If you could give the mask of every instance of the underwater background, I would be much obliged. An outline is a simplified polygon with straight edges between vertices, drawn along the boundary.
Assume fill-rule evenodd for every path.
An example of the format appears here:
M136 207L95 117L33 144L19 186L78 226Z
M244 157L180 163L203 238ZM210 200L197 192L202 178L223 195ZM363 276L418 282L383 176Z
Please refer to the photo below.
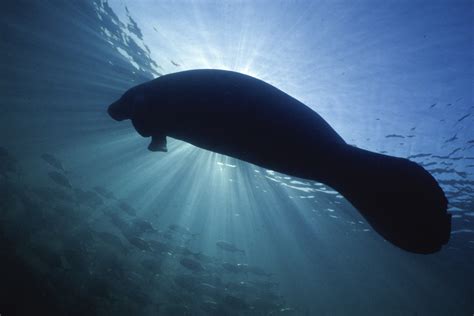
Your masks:
M471 315L474 311L474 204L473 1L414 1L99 1L20 0L2 2L0 17L0 315L424 315ZM147 151L148 140L140 137L129 123L116 123L106 113L107 106L130 87L164 74L196 68L226 69L242 72L269 82L317 111L349 144L369 150L410 159L425 167L439 182L449 199L449 210L453 215L451 240L438 254L418 255L405 252L384 241L340 194L323 184L294 178L169 139L167 154Z

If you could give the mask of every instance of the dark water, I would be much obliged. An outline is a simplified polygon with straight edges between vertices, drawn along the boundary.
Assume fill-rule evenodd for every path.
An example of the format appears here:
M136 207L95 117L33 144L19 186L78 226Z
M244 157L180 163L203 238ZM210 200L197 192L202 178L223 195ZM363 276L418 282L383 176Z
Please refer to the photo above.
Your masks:
M120 11L122 4L99 1L11 1L1 4L0 149L0 315L346 315L471 315L474 311L474 179L474 147L472 81L472 2L391 2L381 6L374 2L360 2L364 9L319 2L310 6L282 4L267 9L260 3L235 14L236 4L184 3L150 5L150 11L140 16L147 6L146 1L131 3L131 11ZM414 255L395 248L375 233L341 195L324 185L282 175L170 139L167 153L147 153L148 141L139 137L128 124L115 123L106 115L105 108L131 86L168 72L205 67L227 65L216 52L235 52L235 63L249 52L241 47L253 47L258 34L263 45L285 46L285 38L293 45L289 51L264 49L255 54L255 67L241 64L236 70L258 75L311 104L316 98L317 109L349 142L371 150L409 158L421 164L437 178L447 195L453 217L453 230L450 243L435 255ZM327 44L326 55L316 58L296 49L300 37L302 42L316 38ZM357 29L362 26L378 32L369 22L388 27L373 38ZM242 36L243 41L220 40L221 31ZM317 63L328 56L333 56L339 63ZM292 28L274 30L272 26L284 28L287 14ZM252 21L262 21L261 28L251 31ZM352 37L343 36L344 27L354 30ZM237 21L243 26L239 30L228 27ZM307 77L299 75L306 69L314 69ZM344 50L333 41L349 44ZM321 44L309 43L310 51ZM228 24L221 22L227 17L233 17ZM150 29L159 34L150 38Z

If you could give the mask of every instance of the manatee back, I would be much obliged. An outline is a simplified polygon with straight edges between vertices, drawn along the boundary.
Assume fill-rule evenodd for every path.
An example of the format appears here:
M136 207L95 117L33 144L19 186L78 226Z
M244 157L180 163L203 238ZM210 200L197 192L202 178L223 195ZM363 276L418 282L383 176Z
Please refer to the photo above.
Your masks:
M334 131L326 121L310 108L277 88L261 80L239 73L229 71L204 69L180 72L166 75L154 80L151 90L156 91L156 104L166 102L167 120L172 123L171 129L179 131L199 131L207 127L212 133L225 130L227 132L236 130L240 132L244 129L250 135L266 139L270 136L282 138L282 142L287 141L304 141L309 142L309 138L317 137L321 143L345 143L341 137Z

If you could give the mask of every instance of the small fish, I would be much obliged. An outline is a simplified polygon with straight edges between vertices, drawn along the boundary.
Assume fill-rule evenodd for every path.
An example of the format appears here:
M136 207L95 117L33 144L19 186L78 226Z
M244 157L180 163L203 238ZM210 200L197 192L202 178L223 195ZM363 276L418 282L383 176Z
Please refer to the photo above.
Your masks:
M127 252L127 247L123 244L121 239L115 235L111 233L107 232L95 232L94 235L101 240L106 244L110 246L118 249L124 252Z
M129 230L129 226L127 222L120 217L116 212L112 211L106 211L105 213L110 219L113 225L118 228L121 232L126 232Z
M174 278L174 283L182 288L187 290L192 291L196 289L199 283L198 279L196 277L189 275L179 275Z
M237 264L240 270L246 273L251 273L258 276L262 276L269 277L273 275L272 273L268 273L266 272L261 268L256 266L252 266L247 264Z
M103 205L103 201L98 194L93 191L87 191L77 188L74 191L79 203L82 203L87 205L92 208L98 206Z
M4 159L2 158L7 157L9 156L9 153L7 149L3 147L0 147L0 159Z
M114 194L106 189L106 188L99 186L95 186L93 189L94 191L98 193L102 196L108 199L112 199L116 200L116 198Z
M387 135L384 137L389 138L405 138L404 136L396 134L389 134L391 135Z
M63 186L67 188L72 189L72 186L67 177L60 173L56 171L50 171L52 172L48 172L49 177L57 184Z
M173 249L173 251L174 253L183 255L188 256L192 256L196 258L199 258L200 254L201 253L197 253L193 252L187 248L182 246L178 246Z
M239 252L243 254L245 254L245 251L236 247L235 245L229 242L225 241L217 241L216 244L217 247L223 250L231 252Z
M148 258L144 258L140 263L142 267L149 271L153 273L161 273L161 261L154 259Z
M183 258L179 261L182 266L194 272L199 272L204 270L203 266L199 262L192 259L187 258Z
M132 229L138 232L142 233L151 232L155 232L156 230L153 226L151 222L137 218L132 221L131 228Z
M57 169L63 171L61 172L65 172L65 170L61 161L53 155L51 154L45 153L41 155L41 158L50 165Z
M220 293L220 289L214 285L205 282L201 282L199 285L199 293L203 293L202 294L210 297L214 297L219 295Z
M39 198L45 201L50 202L56 200L64 201L69 202L73 202L74 200L72 196L71 196L61 189L57 189L46 187L37 187L32 190L32 192L36 194Z
M269 289L273 288L278 287L279 283L275 282L263 281L253 280L255 281L250 281L249 283L257 287L265 289Z
M422 154L417 154L408 156L407 158L412 159L418 158L422 158L431 156L431 154L426 154L420 153Z
M229 272L236 273L242 272L238 265L226 262L225 261L222 265L223 268Z
M249 309L249 305L242 299L238 297L231 295L226 295L223 299L223 303L229 307L235 310L244 310Z
M454 141L458 139L457 134L454 135L454 136L449 139L445 141L445 143Z
M467 114L465 115L459 119L458 118L457 122L461 122L462 121L471 115L472 114Z
M168 228L170 231L184 235L189 235L194 237L195 236L199 235L200 234L192 233L189 228L185 227L176 224L172 224L168 226Z
M126 236L127 240L133 245L137 248L143 251L150 251L152 250L148 242L141 238L134 236Z
M214 315L218 309L219 308L219 304L216 302L210 299L205 299L205 300L201 302L201 307L204 311L210 313L208 314Z
M277 299L273 300L265 298L259 297L257 297L257 298L251 301L250 304L252 309L263 310L271 310L278 311L281 304L277 303ZM281 313L276 313L273 315L277 315L284 314L284 312L279 312Z
M136 214L136 210L127 203L122 201L119 201L118 206L124 211L128 214L132 216L135 216Z
M449 152L448 156L452 156L452 155L461 150L461 148L458 148L454 149L450 154Z
M6 148L2 147L0 147L0 174L3 174L7 172L13 172L13 173L17 171L17 160L11 156L11 155Z
M156 240L148 240L148 243L150 247L154 252L161 253L169 252L171 251L171 247L167 244Z

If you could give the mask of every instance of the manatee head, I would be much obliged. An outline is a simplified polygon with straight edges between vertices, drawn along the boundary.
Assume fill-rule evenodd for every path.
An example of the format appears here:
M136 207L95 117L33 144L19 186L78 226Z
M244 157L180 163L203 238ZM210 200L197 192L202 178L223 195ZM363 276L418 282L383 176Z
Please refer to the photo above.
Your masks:
M140 85L130 89L123 94L118 100L111 104L108 108L108 114L115 120L120 121L128 119L134 120L133 119L135 115L139 114L141 108L145 102L145 91L144 86Z
M151 122L152 121L150 113L150 105L146 96L146 90L145 83L131 88L124 93L120 98L108 107L108 113L114 120L121 121L130 119L137 132L144 137L148 137L153 134L153 130Z
M147 92L146 84L141 84L130 89L123 94L122 97L113 103L108 107L108 113L114 120L121 121L129 119L131 120L134 127L139 134L144 137L151 137L152 139L148 149L151 151L167 151L166 142L166 136L163 132L162 129L154 119L157 118L153 114L151 101L147 97Z

